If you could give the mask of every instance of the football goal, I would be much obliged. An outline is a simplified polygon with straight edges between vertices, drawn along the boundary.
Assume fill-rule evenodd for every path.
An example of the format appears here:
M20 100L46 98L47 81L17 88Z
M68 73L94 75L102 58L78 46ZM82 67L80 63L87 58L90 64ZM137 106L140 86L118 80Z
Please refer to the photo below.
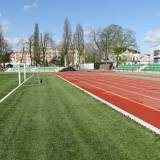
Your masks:
M22 63L20 63L16 65L14 69L14 72L9 72L11 73L6 72L0 73L0 85L1 83L0 92L0 103L2 102L13 93L21 86L25 83L29 81L28 80L32 78L33 76L33 74L31 73L27 73L26 70L26 65Z
M39 67L35 66L27 66L23 63L19 63L19 66L18 64L16 71L17 69L18 75L18 84L21 85L23 83L25 83L25 86L40 84L40 83L42 80L40 74ZM29 77L31 77L33 78L29 81L27 81Z

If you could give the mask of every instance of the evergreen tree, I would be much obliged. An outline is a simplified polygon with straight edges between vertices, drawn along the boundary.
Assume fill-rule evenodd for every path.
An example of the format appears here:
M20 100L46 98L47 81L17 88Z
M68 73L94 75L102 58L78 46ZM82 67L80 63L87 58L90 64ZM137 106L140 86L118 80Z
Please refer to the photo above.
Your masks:
M39 27L37 23L36 22L33 36L33 56L34 64L37 65L35 66L40 65L41 59L40 43L39 32Z

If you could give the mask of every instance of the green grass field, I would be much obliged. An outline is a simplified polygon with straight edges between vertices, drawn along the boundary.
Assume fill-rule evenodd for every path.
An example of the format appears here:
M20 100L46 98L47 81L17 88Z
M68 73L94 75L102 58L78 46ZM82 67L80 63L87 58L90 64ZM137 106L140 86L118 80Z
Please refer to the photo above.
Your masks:
M0 99L6 95L16 87L18 86L18 73L6 73L8 74L4 73L0 73ZM21 81L23 82L24 79L23 74L22 72L21 74ZM26 78L27 78L32 74L26 74Z
M0 160L156 160L160 159L160 154L159 150L160 146L160 137L156 135L115 111L67 83L53 75L40 75L43 80L43 84L40 85L22 86L11 96L7 100L0 104ZM0 76L0 84L3 89L3 83L7 82L7 75L2 78ZM32 84L32 79L26 83L28 84Z
M0 76L0 99L5 96L8 92L15 88L18 84L18 78L17 74L7 74L1 73Z

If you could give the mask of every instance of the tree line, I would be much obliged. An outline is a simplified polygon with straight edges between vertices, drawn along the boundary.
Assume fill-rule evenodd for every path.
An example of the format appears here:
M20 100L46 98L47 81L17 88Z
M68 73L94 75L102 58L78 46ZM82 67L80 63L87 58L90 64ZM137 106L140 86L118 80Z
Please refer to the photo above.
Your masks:
M95 30L91 30L89 37L90 37L89 41L85 42L83 26L81 24L77 24L76 28L74 32L72 32L71 25L68 19L64 20L63 36L62 41L59 47L60 53L60 62L62 66L74 65L75 55L77 59L78 64L83 61L84 62L104 62L115 61L117 65L121 64L124 60L121 56L123 52L124 52L128 49L137 49L137 44L135 34L135 32L129 29L124 28L119 25L112 24L100 30L100 29ZM26 40L21 40L20 45L21 43L22 49L22 56L21 61L23 61L23 55L26 51L29 53L31 61L31 65L40 65L47 66L48 64L46 57L48 47L49 48L58 48L53 38L50 33L40 33L38 23L35 24L35 25L33 34ZM10 60L9 56L11 52L5 39L3 34L2 27L0 27L0 64L4 64L6 62Z
M61 55L63 63L65 66L74 64L73 63L73 59L75 52L77 52L78 64L80 63L83 58L83 62L98 62L96 63L104 62L108 62L115 61L117 66L121 64L123 62L127 61L126 57L122 57L121 55L127 50L134 51L137 49L137 44L135 34L135 32L129 29L123 28L122 26L118 25L112 24L100 30L92 30L90 33L90 41L85 43L84 38L84 34L83 27L79 24L78 23L75 30L76 31L72 33L70 22L67 18L64 22L64 30L62 44L61 46L62 50Z

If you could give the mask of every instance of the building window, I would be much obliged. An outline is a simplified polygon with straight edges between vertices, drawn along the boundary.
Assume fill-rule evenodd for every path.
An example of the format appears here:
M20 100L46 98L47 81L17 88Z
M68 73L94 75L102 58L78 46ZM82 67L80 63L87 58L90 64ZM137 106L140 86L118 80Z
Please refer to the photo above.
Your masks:
M155 50L154 52L154 56L160 56L160 50Z
M160 63L160 58L154 58L154 63Z

